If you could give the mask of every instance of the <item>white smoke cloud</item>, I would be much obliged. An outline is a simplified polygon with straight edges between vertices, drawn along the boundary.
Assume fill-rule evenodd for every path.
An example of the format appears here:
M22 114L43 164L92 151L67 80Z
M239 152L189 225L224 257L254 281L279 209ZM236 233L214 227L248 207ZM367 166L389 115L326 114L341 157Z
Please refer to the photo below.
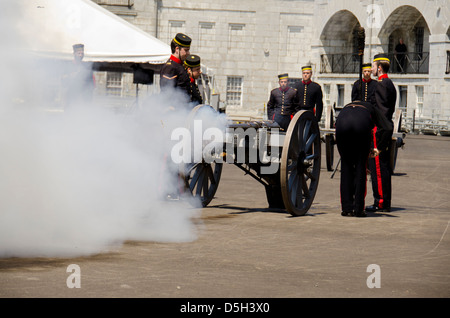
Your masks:
M3 81L1 86L0 107L0 257L32 257L36 256L57 257L68 257L105 252L120 245L127 240L136 240L170 242L188 242L196 239L199 234L197 204L191 200L171 201L164 200L166 194L181 186L176 174L177 166L171 165L170 154L171 145L170 134L174 128L182 126L190 111L189 107L184 107L175 94L151 96L131 112L118 114L99 105L80 106L71 112L46 112L41 98L46 89L45 75L56 74L52 68L59 66L47 61L36 60L15 49L20 38L16 31L14 18L8 18L8 14L18 9L14 4L2 2L0 9L3 13L0 25L7 35L0 56ZM169 106L176 106L176 111L169 111ZM46 70L41 74L35 70Z

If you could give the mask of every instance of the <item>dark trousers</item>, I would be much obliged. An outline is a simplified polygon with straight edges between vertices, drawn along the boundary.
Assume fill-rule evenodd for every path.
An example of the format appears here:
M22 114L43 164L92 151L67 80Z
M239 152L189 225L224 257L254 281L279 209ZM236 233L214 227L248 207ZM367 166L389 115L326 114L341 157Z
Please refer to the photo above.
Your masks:
M340 185L341 203L342 211L359 213L365 210L365 202L367 177L367 163L370 150L373 124L368 110L361 107L345 107L340 113L336 122L336 141L338 150L341 157L341 174Z
M372 186L372 190L374 198L374 206L381 208L391 208L391 197L392 193L391 178L392 173L390 163L390 145L387 151L382 151L379 156L369 159L369 169L371 174ZM376 147L376 140L374 140L374 147ZM374 130L376 133L376 128Z
M291 120L291 116L289 115L282 115L278 113L275 113L274 116L273 120L278 123L283 130L287 131L289 124Z

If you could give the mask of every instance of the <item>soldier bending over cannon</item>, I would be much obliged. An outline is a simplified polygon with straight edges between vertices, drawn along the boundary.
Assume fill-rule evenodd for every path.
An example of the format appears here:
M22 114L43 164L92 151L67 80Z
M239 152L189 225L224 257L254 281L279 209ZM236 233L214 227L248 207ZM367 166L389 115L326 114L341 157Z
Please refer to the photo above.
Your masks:
M376 157L381 153L386 152L389 144L392 133L392 125L377 107L368 102L356 101L345 106L340 112L336 121L335 130L337 147L341 157L341 176L340 185L342 216L349 216L366 217L365 211L366 177L367 165L369 157ZM372 140L372 130L374 126L378 127L376 144L377 148L371 148Z

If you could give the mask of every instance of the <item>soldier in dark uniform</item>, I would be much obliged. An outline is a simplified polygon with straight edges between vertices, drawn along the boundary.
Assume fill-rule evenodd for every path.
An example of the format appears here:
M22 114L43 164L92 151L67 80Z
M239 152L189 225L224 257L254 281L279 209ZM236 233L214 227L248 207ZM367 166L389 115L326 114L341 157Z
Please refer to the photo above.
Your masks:
M391 178L392 172L390 164L390 153L391 143L389 143L387 151L382 151L380 155L374 158L369 160L369 168L371 173L373 196L374 194L374 205L366 207L366 211L371 212L381 211L390 212L391 208L391 197L392 193L391 182ZM387 119L393 129L393 124L392 117L395 110L395 106L397 93L393 82L389 79L387 74L390 66L390 62L386 54L379 54L374 57L372 65L372 75L377 76L378 79L374 95L375 104ZM379 135L378 127L374 127L374 136ZM374 147L377 148L377 138L374 138ZM389 138L392 139L392 132Z
M310 110L314 112L317 119L320 122L323 110L323 95L321 87L318 83L311 81L312 71L312 66L303 66L302 69L302 81L293 86L297 89L299 104L296 109L296 112L300 110Z
M172 53L169 59L162 67L160 73L160 83L161 91L165 91L171 88L179 89L184 93L188 94L188 88L190 84L189 76L183 64L183 63L189 55L190 53L191 38L184 34L178 33L175 37L171 42L171 49Z
M371 71L372 63L367 63L362 66L363 77L362 80L362 90L361 87L361 79L358 79L354 84L352 90L352 101L366 101L374 103L374 95L375 89L377 82L371 79ZM362 96L361 94L362 91Z
M92 101L95 84L95 79L93 71L92 64L90 63L83 62L84 54L84 44L75 44L73 47L73 54L74 58L72 62L68 64L68 68L62 77L62 84L65 91L64 94L64 103L65 111L71 111L75 107L80 108L80 107L89 105Z
M336 121L335 127L337 147L341 157L341 172L340 187L342 215L349 216L366 217L364 209L366 190L367 163L370 156L375 157L386 151L392 132L392 127L387 119L376 106L369 102L355 101L345 106L340 112ZM371 148L372 142L372 130L375 124L378 128L377 141L376 145L380 148Z
M287 130L291 119L291 115L295 112L295 108L298 103L297 95L297 91L293 88L288 86L288 74L282 74L278 75L280 87L272 90L270 94L269 100L267 104L267 112L269 120L273 120L278 123L283 130Z
M202 73L201 68L201 58L197 55L189 55L185 61L184 60L184 65L189 75L190 81L188 88L188 92L190 97L190 101L193 107L199 104L203 104L203 100L200 92L197 85L196 80L200 77Z
M172 53L168 60L162 67L160 71L160 88L162 93L173 93L173 90L181 92L186 99L187 104L189 96L190 79L187 71L183 63L190 54L190 46L192 41L190 37L178 32L171 42L171 51ZM180 182L177 165L171 160L167 160L170 158L170 154L165 153L163 160L164 165L161 170L161 174L162 178L169 178L168 180ZM165 194L166 189L161 189L162 196L168 199L177 199L179 194L177 189L169 191ZM174 110L174 106L167 107L170 111ZM167 183L167 180L162 179L161 184Z

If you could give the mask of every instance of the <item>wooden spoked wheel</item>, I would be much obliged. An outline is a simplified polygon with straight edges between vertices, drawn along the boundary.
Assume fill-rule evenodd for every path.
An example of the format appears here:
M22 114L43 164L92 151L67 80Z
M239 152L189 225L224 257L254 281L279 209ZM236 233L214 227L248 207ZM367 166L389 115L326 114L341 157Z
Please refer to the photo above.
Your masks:
M206 162L202 155L201 161L195 162L193 157L192 162L180 164L180 176L184 181L187 192L200 201L203 207L206 207L211 201L213 199L218 187L221 175L223 164L222 162ZM186 125L189 130L192 130L192 125L195 120L202 120L202 112L209 113L217 112L210 106L203 104L196 106L190 113L187 119Z
M198 198L204 208L211 202L218 188L221 175L223 163L210 163L200 162L198 163L185 164L183 179L184 178L186 188L189 190L193 197Z
M303 110L297 113L292 119L287 131L282 150L280 172L281 190L284 204L287 211L294 216L303 216L309 209L314 199L318 186L320 173L321 147L320 132L317 120L312 112Z

